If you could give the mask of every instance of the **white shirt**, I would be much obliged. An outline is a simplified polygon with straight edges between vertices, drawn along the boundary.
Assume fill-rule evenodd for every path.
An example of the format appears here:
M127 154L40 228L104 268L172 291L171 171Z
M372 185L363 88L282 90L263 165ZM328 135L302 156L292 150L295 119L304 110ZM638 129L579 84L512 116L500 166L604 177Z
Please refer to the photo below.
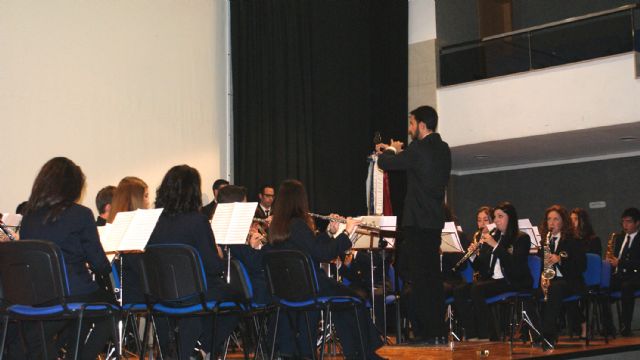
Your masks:
M637 230L636 232L626 235L619 252L618 254L618 258L620 258L624 249L625 249L626 244L628 238L629 240L629 248L631 247L634 239L638 232Z
M550 236L552 237L550 238L555 238L554 249L551 249L551 253L555 253L560 241L561 237L561 233L559 233L555 235ZM563 276L559 268L559 266L555 266L556 276L557 277L563 277ZM555 264L555 265L559 265L559 262Z
M269 207L268 209L264 207L261 204L259 205L263 212L268 216L269 216L271 212ZM268 214L267 215L267 210L270 213Z
M504 278L504 274L502 272L500 264L500 259L497 259L493 269L493 273L492 278L495 279L502 279ZM493 260L494 253L496 249L499 245L502 239L502 235L498 240L498 244L493 248L492 253L490 260L490 265Z

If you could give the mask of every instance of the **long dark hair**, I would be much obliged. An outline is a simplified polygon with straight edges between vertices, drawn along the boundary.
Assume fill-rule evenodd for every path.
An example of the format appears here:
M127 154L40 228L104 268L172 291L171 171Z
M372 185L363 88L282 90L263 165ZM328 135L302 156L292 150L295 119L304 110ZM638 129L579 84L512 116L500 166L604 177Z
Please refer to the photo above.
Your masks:
M278 193L278 201L273 207L273 218L269 228L269 241L271 244L283 242L287 240L289 236L289 225L294 218L300 218L307 224L312 231L315 231L315 225L309 214L309 209L307 195L303 185L299 180L285 180L280 186Z
M48 211L44 217L44 222L55 222L60 214L79 199L85 184L85 176L79 166L69 159L65 157L55 157L45 163L40 170L34 182L25 213L28 214L45 209Z
M573 238L573 229L568 211L562 205L554 204L545 210L545 214L542 223L541 237L546 238L549 231L547 220L548 214L555 211L559 214L563 224L562 223L561 237L564 239Z
M164 208L163 213L169 215L197 211L202 207L201 192L201 178L199 173L196 169L186 165L179 165L171 168L165 175L159 188L157 189L155 202L156 208Z
M578 220L578 224L576 228L574 228L575 236L580 239L587 239L595 235L595 232L591 223L590 218L586 210L582 208L573 208L570 214L576 214Z
M516 210L514 206L509 202L500 202L494 209L492 218L495 219L495 211L500 210L507 214L508 218L507 229L503 235L509 239L513 239L517 238L519 232L518 221L518 215Z

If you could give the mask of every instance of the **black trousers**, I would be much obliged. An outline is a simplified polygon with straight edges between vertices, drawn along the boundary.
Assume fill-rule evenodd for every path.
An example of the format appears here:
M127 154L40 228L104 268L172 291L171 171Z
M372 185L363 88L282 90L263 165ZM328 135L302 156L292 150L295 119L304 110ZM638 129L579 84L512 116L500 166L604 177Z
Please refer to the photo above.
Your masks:
M495 319L490 316L490 309L485 299L511 290L511 287L505 279L490 279L478 281L470 284L464 284L459 286L454 289L454 301L459 320L461 320L465 330L465 335L468 339L477 337L482 339L489 338L497 338L497 334L492 330L497 328ZM490 329L489 325L492 325Z
M399 260L402 271L401 275L405 281L407 301L408 317L412 325L413 332L416 337L438 337L446 335L446 328L444 318L444 293L442 273L440 267L440 259L441 229L426 229L414 227L404 227L404 237L399 254Z
M564 298L578 294L572 287L567 280L561 277L552 278L548 291L548 300L544 305L543 314L542 333L545 338L552 341L556 340L558 336L558 330L557 321L560 316L563 304L566 310L569 326L573 326L581 323L585 320L579 310L577 301L565 303L562 302ZM543 298L541 287L539 293L540 298Z
M623 329L620 330L631 330L631 323L633 316L634 307L635 303L634 292L640 289L640 277L631 277L615 276L612 280L612 291L621 291L621 313L620 322Z

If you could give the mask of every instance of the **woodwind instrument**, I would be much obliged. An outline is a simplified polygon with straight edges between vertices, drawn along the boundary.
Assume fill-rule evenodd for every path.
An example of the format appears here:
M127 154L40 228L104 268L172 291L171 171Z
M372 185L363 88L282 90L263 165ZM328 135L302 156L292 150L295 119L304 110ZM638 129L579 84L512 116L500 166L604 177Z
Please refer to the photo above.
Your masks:
M9 240L13 241L17 241L16 237L13 234L5 224L0 219L0 231L1 231L6 235Z
M451 270L453 271L457 271L468 259L479 251L480 247L479 245L475 250L469 250L454 266ZM482 233L482 229L478 229L474 234L472 238L473 238L473 244L478 244L478 239L481 235Z
M255 217L252 220L252 222L257 223L256 229L261 236L260 241L264 246L268 241L267 237L267 233L264 227L262 226L267 226L268 228L269 223L266 219Z
M542 288L545 302L548 300L548 291L550 284L551 279L555 277L556 273L550 261L551 252L549 242L551 235L551 231L548 231L546 238L543 244L542 243L544 254L544 265L543 270L541 274L540 287Z
M615 239L617 235L617 233L616 232L612 232L609 236L607 244L605 259L610 259L616 256L614 254L615 248Z
M338 218L325 215L321 215L309 212L311 213L308 214L312 217L324 220L333 221L344 224L346 224L346 219ZM379 231L380 231L380 228L378 227L366 224L357 224L356 227L359 228L366 230Z

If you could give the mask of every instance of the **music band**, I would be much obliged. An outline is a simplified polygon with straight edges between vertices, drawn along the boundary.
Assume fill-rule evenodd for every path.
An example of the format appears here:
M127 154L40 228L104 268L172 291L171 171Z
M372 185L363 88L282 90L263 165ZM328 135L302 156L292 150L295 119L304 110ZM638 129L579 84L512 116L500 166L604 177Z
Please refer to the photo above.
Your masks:
M451 151L437 132L438 116L433 107L423 106L410 112L408 133L413 141L407 146L398 141L376 145L379 167L384 170L401 170L407 172L407 191L394 259L390 261L404 285L399 292L404 315L410 322L405 332L411 342L428 345L448 342L445 299L452 296L455 316L462 326L464 340L497 340L504 329L499 319L492 315L493 297L510 292L530 292L533 296L522 303L540 334L531 336L533 341L552 346L558 341L558 322L564 309L568 319L567 327L583 338L588 336L584 315L585 308L577 301L564 301L572 295L582 296L587 290L583 275L587 267L587 253L601 254L600 240L593 232L588 215L582 208L569 211L560 205L552 205L545 211L540 232L543 241L538 248L532 245L533 239L518 228L518 213L513 203L501 202L494 207L482 206L476 214L477 230L469 243L463 241L463 252L453 255L440 253L441 232L447 216L443 206L451 169ZM226 281L226 257L231 256L246 265L256 301L266 303L273 301L265 276L262 261L264 253L286 249L300 251L307 255L318 272L319 295L357 297L365 303L372 295L365 290L372 285L386 287L376 273L375 279L368 275L386 261L374 250L345 255L353 246L350 237L359 227L359 220L334 214L324 217L327 231L318 231L303 184L296 180L285 180L277 189L271 184L259 188L259 203L246 245L233 245L226 252L217 245L210 223L217 204L247 201L245 188L222 181L214 183L215 200L203 207L201 197L201 179L197 170L186 165L179 165L168 170L156 192L155 207L164 209L147 244L183 244L192 246L200 254L208 287L207 300L234 301L239 296ZM85 184L85 177L80 167L67 158L58 157L50 160L42 167L34 182L18 235L3 225L0 235L3 241L21 241L16 238L50 240L61 249L69 276L69 299L115 303L110 277L112 268L102 247L91 210L77 203ZM630 207L621 214L622 231L609 237L605 260L612 266L611 291L620 291L621 317L620 335L630 336L636 292L640 289L640 210ZM169 353L170 334L177 330L178 358L189 358L195 346L221 355L226 340L241 321L237 315L218 316L213 336L210 317L185 318L174 323L160 320L154 323L162 352ZM6 350L8 359L38 358L42 352L55 359L61 350L71 351L72 328L66 321L50 321L43 324L45 338L39 336L40 326L27 322L21 333L13 321L9 326ZM338 310L332 317L345 358L380 359L375 351L383 345L379 321L374 324L366 306L360 305L356 314ZM150 208L148 185L138 177L126 176L117 186L103 189L95 200L99 211L98 224L112 223L119 212ZM308 345L315 333L306 331L304 317L281 314L276 350L281 358L313 358ZM95 359L112 337L104 320L86 319L79 354L82 359ZM124 268L123 294L125 303L143 303L147 300L139 280L138 265L140 254L125 254L117 258ZM349 280L349 286L325 275L320 263L338 263L341 267L340 276ZM529 265L531 255L541 263L540 288L534 289L535 280ZM310 322L317 328L321 313L309 313ZM469 266L474 274L470 280L460 274ZM610 332L613 325L609 318L605 325ZM368 264L372 256L375 262L373 270ZM339 222L345 225L344 231L338 232ZM358 328L362 330L362 339L357 338Z

